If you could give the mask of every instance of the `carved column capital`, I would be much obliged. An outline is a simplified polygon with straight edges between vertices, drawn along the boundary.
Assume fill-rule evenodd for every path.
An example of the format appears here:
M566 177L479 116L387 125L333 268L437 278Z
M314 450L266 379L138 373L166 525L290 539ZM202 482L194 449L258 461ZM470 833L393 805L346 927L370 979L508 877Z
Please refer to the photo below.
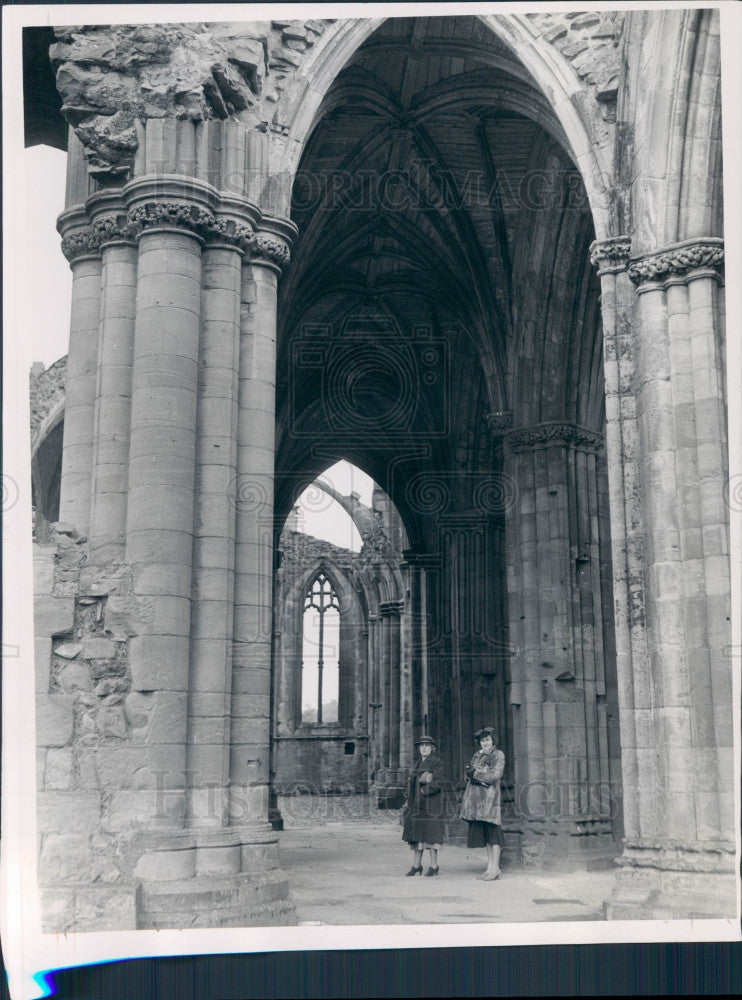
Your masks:
M494 412L487 414L486 419L488 427L493 437L500 438L509 433L513 427L513 416L512 412L501 411L503 412Z
M92 228L97 235L101 249L108 244L134 244L136 240L136 234L134 228L128 223L127 212L123 211L101 216L94 220Z
M565 422L547 422L529 427L516 429L508 436L511 446L520 450L559 445L579 448L585 450L596 450L603 442L602 434Z
M271 265L280 272L287 267L290 261L290 250L287 242L271 233L259 232L255 236L251 246L252 263Z
M65 257L71 264L85 257L95 257L100 256L100 235L92 225L79 229L62 237L61 248Z
M722 276L724 267L724 244L723 239L716 237L683 241L661 250L632 260L628 268L629 277L635 285L642 286L651 283L665 284L679 281L684 282L695 276Z
M157 229L181 229L203 240L210 226L214 226L215 218L210 211L192 203L166 200L146 200L129 209L127 222L137 237L145 232Z
M401 600L391 600L379 604L379 610L381 617L389 617L402 614L404 606L404 602Z
M624 271L628 266L631 249L631 239L627 236L617 236L601 241L594 241L590 247L590 262L596 269L599 276L608 273L618 273Z

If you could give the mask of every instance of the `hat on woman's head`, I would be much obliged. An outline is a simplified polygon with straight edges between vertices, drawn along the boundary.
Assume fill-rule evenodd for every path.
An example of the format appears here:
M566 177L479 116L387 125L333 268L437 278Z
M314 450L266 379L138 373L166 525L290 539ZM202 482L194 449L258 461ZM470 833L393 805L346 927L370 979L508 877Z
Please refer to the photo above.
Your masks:
M429 744L433 746L437 746L437 741L433 738L427 735L423 735L414 741L414 746L418 746L421 744Z
M492 738L493 743L496 743L495 729L492 727L486 727L477 731L474 735L474 739L477 741L481 741L482 738L488 735Z

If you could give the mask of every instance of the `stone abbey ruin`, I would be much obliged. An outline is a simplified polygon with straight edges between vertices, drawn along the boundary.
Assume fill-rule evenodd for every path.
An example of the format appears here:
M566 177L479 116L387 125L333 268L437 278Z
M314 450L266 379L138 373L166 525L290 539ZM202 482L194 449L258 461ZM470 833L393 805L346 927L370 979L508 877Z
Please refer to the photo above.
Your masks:
M68 356L32 377L39 870L45 928L50 931L289 924L296 920L287 878L279 866L277 792L369 792L380 806L394 805L422 731L435 735L453 782L462 780L475 729L494 724L506 756L504 830L510 864L565 872L612 865L616 880L604 908L608 919L734 917L736 892L719 24L718 10L650 10L25 29L38 100L26 107L31 139L67 145L67 197L57 224L74 279ZM301 492L341 458L364 470L376 483L372 507L338 494L359 528L364 547L355 554L291 531L291 513ZM339 616L339 688L332 720L302 714L301 616L317 580Z

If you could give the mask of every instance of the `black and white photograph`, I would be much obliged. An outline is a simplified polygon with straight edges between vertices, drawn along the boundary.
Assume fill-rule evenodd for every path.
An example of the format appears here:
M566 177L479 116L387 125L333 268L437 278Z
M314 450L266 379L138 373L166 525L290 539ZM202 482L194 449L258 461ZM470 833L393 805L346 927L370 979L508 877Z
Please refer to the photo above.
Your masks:
M740 445L740 6L721 4L391 4L59 5L3 8L4 312L2 939L13 1000L50 996L43 971L137 955L574 942L739 940L740 512L742 508Z

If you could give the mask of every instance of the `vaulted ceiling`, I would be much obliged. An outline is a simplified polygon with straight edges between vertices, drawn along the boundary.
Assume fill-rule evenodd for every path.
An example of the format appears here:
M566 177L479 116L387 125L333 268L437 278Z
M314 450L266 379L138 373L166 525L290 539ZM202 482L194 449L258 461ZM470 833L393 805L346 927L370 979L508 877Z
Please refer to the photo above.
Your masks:
M597 314L586 263L592 228L585 192L559 125L547 101L512 53L482 22L473 17L389 18L353 56L326 96L305 149L295 183L292 216L301 233L280 292L278 391L278 472L288 468L319 472L335 454L364 468L394 496L388 465L401 446L423 446L418 465L442 469L472 467L484 460L484 415L491 410L519 410L525 419L557 419L582 405L566 382L595 380ZM426 336L438 347L439 368L414 367ZM338 428L338 388L344 377L346 400L358 419ZM572 349L575 332L583 329L587 309L590 347ZM333 387L331 373L350 341L356 344L353 363L346 349ZM403 395L409 404L408 422L388 418L404 409ZM409 365L398 361L398 351L405 352ZM541 405L544 390L552 402Z

